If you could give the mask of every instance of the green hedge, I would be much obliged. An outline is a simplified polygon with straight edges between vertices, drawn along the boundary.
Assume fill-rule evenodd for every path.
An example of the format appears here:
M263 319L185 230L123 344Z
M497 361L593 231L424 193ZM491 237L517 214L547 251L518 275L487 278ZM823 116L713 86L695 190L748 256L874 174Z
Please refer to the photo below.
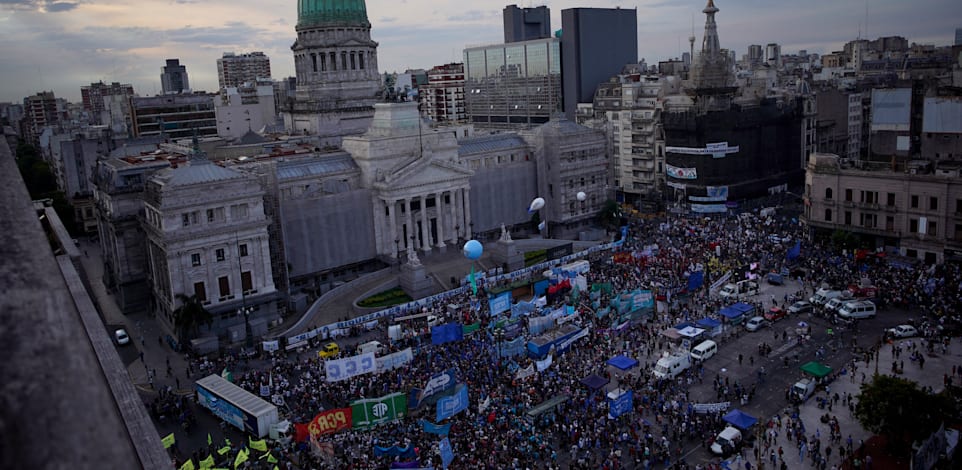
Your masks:
M536 250L524 252L525 266L528 267L542 262L547 261L547 250Z
M399 287L396 287L370 296L357 302L357 306L364 308L388 307L401 304L414 300Z

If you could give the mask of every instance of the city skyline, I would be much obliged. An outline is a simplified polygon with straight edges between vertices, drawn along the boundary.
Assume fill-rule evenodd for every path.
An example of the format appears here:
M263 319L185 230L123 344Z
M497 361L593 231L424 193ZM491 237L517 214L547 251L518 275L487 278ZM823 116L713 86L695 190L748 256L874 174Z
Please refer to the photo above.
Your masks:
M133 5L117 0L1 0L0 25L8 33L0 52L6 60L0 71L0 101L21 102L23 97L48 89L73 102L80 100L80 87L96 81L131 83L138 94L146 97L160 92L160 70L166 58L179 58L186 67L194 90L217 91L217 59L225 52L263 51L270 57L274 79L294 75L291 47L295 37L296 0L284 0L268 4L246 0L145 0ZM740 59L749 44L779 43L783 54L792 54L801 49L820 54L840 49L845 42L861 37L903 36L910 42L943 46L952 45L957 19L954 1L934 0L912 3L895 0L874 1L866 6L865 0L814 0L803 4L785 1L719 0L718 26L721 46L735 50ZM408 68L425 68L462 60L462 50L468 46L503 42L502 10L511 0L482 0L471 3L467 10L461 3L402 0L401 5L385 0L367 0L367 12L372 25L372 39L380 43L378 50L380 72L401 72ZM650 64L676 57L689 50L688 37L694 31L696 52L700 47L704 22L704 0L671 1L645 0L634 2L561 0L549 2L518 4L523 7L547 4L551 10L552 31L561 29L560 10L573 7L638 8L639 56ZM803 24L817 25L822 32L816 32Z

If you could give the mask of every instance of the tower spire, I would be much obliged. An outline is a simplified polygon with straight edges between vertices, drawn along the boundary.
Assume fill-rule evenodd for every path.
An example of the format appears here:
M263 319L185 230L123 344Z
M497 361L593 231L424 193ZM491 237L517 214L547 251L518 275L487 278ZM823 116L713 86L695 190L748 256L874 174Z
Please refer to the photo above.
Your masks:
M714 4L714 0L708 0L707 4L703 11L706 15L705 28L701 53L708 58L716 58L720 51L720 45L717 32L717 27L715 21L715 15L719 10Z

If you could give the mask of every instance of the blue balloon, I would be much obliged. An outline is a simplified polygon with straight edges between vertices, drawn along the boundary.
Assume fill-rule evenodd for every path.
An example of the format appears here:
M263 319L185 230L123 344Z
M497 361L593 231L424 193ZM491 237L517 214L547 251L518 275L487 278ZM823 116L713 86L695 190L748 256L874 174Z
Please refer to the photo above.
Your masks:
M465 257L471 260L477 260L482 256L483 252L483 245L476 240L468 240L464 245L462 251Z

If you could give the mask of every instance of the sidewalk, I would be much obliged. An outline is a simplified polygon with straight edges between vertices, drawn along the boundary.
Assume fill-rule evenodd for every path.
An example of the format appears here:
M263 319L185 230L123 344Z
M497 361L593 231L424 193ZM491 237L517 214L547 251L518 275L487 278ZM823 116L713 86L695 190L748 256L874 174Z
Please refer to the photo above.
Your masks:
M825 398L829 393L823 390L817 393L800 407L800 416L808 437L819 434L822 445L822 455L826 446L831 445L833 452L827 462L827 468L852 468L844 464L838 452L839 445L847 445L847 439L851 435L855 451L864 441L867 452L873 456L872 470L908 468L908 462L899 462L888 456L884 439L874 437L861 426L841 400L830 410L818 408L817 397ZM924 369L920 369L917 363L905 361L904 373L897 376L919 383L920 387L930 386L937 393L943 389L943 374L951 374L952 366L962 365L962 341L953 337L947 356L940 353L935 357L927 357ZM866 383L871 382L877 363L873 360L868 363L857 361L857 373L840 376L830 385L830 395L837 393L841 397L859 394L864 374ZM774 446L762 452L763 467L771 469L770 450L783 447L785 462L790 469L817 469L810 456L800 460L797 439L790 442L781 430ZM878 368L879 375L891 374L893 345L884 344L879 353ZM842 439L841 443L830 443L830 426L819 419L826 414L838 418ZM759 468L749 448L745 453L755 468ZM743 462L738 462L734 468L745 468ZM908 357L908 353L902 352L900 360ZM919 339L912 337L911 341L918 343ZM779 459L775 469L782 464ZM772 417L765 417L765 422Z

